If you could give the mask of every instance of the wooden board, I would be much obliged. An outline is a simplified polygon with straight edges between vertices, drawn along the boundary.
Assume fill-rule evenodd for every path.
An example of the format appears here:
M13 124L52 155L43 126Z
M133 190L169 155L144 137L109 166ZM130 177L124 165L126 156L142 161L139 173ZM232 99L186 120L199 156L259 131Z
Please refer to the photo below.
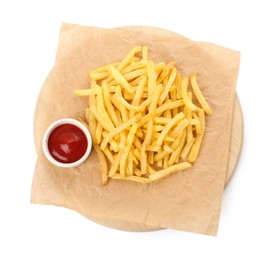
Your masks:
M237 95L235 99L234 106L232 124L232 128L230 140L229 156L226 174L225 184L225 188L226 187L235 172L236 167L239 160L243 141L243 116L241 107L238 96Z
M230 140L230 145L229 158L227 167L225 183L225 188L229 182L234 174L239 159L243 141L243 118L242 111L238 97L237 95L235 99L234 106L232 124L232 130ZM134 222L120 220L110 219L102 219L94 218L94 222L112 228L120 230L136 232L149 231L161 230L162 228L150 226L145 225Z

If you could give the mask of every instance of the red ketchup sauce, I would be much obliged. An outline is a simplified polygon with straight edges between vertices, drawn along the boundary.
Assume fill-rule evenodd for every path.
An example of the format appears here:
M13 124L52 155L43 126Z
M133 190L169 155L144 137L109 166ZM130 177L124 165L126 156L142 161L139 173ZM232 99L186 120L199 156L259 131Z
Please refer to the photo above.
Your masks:
M77 161L83 157L86 152L88 144L87 139L84 133L81 129L74 125L66 123L68 124L62 124L56 127L50 134L48 140L48 148L50 153L53 158L59 162L64 163L72 163Z

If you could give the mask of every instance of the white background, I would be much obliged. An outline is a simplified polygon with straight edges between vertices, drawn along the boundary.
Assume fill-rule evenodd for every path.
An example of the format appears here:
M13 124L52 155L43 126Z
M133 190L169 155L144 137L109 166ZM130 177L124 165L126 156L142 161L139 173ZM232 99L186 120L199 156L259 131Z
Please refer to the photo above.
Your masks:
M152 1L148 0L126 1L92 1L11 1L1 0L0 5L0 109L1 113L0 142L1 161L0 180L0 259L151 259L252 259L277 259L277 216L276 209L277 203L276 138L277 130L276 126L277 50L277 18L275 1L174 1ZM217 238L173 230L143 233L133 233L114 230L98 225L69 210L56 207L31 205L29 201L31 184L36 157L33 140L33 117L36 100L43 82L54 63L59 31L61 22L75 23L103 27L114 27L128 25L148 25L161 27L174 31L194 40L207 41L241 51L241 65L237 88L244 114L245 132L244 146L239 164L234 177L224 193L222 211L218 234Z

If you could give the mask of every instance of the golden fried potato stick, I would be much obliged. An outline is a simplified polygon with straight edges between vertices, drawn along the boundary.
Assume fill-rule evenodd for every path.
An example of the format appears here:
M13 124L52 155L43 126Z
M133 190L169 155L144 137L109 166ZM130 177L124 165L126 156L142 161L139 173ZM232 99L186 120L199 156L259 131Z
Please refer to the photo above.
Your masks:
M161 105L164 101L169 92L172 85L175 80L177 73L177 71L175 67L174 66L171 72L168 80L162 93L161 94L159 101L159 105Z
M195 72L191 77L191 85L197 99L206 113L209 115L213 114L212 113L212 111L202 94L197 82L196 76L197 76Z
M101 182L103 186L107 184L109 179L108 176L108 168L105 156L104 155L99 146L100 145L94 144L93 145L93 146L99 157L101 165L102 175Z
M202 142L203 136L201 133L200 135L196 135L195 141L193 145L189 154L189 157L188 158L190 163L194 163L196 161L200 148Z
M124 177L125 176L126 168L126 161L129 153L131 149L132 144L133 144L136 132L138 128L138 124L136 123L134 123L131 128L128 134L126 144L123 150L122 157L121 155L120 162L120 175Z
M147 64L147 68L148 84L148 96L149 96L154 92L156 84L156 74L154 66L153 61L149 61Z
M149 175L149 179L152 181L155 181L166 177L171 174L175 172L187 169L191 167L192 165L188 162L184 162L182 163L176 164L167 168L156 172L156 173Z
M113 179L117 179L126 180L138 182L143 183L149 183L152 181L149 178L136 176L132 175L134 176L127 176L123 177L119 174L115 174L113 177Z
M152 135L153 129L153 120L152 118L148 121L147 128L147 132L145 138L145 139L142 145L141 156L141 170L142 174L146 174L147 170L147 161L146 150L146 146L150 144L151 142Z
M144 60L148 60L148 46L143 46L142 53L142 59Z
M104 103L108 113L114 125L114 126L118 126L118 118L117 118L115 110L111 102L110 98L110 94L108 86L106 81L105 79L102 83L103 95L104 99Z
M74 90L74 94L78 95L79 96L89 96L94 94L97 92L93 89L89 88L90 89L82 89Z
M131 61L134 56L141 51L141 46L137 46L133 48L120 63L117 68L117 69L120 73Z
M146 68L147 62L147 60L140 60L142 61L134 62L132 63L123 70L122 71L122 75L124 76L128 73L139 69Z
M189 79L186 75L182 81L181 86L182 91L181 92L184 103L189 109L193 111L197 111L199 109L196 105L195 106L189 98L188 95L188 89Z
M98 85L96 85L95 90L96 88L96 92L97 108L98 112L102 118L102 119L109 130L110 131L114 129L115 128L107 111L104 105L103 93L103 89Z
M112 67L113 65L116 69L120 63L119 62L115 62L115 63L110 64L100 67L97 68L90 71L89 76L89 78L91 74L96 73L108 72L108 67L112 65Z

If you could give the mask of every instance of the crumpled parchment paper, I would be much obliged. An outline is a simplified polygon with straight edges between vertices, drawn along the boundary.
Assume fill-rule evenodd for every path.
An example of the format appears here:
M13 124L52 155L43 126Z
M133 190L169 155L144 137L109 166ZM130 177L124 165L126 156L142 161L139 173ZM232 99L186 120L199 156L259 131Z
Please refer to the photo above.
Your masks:
M42 87L36 106L34 125L34 136L37 155L37 160L33 180L31 195L31 203L62 206L72 209L93 220L107 219L111 221L131 222L159 228L170 228L200 233L210 235L216 235L218 227L228 156L233 106L238 73L240 56L238 52L209 43L192 41L174 33L164 30L150 27L134 26L111 29L106 29L68 24L62 24L55 64ZM45 130L55 120L66 117L75 118L84 114L84 109L87 104L87 98L75 96L72 90L88 87L90 82L88 74L91 69L117 61L121 60L129 50L137 45L149 45L149 57L156 62L169 62L175 60L177 69L183 74L198 73L198 82L205 97L213 111L213 115L208 117L206 123L206 132L198 159L191 169L173 174L165 179L149 184L144 184L118 180L111 180L107 186L101 186L101 168L96 154L93 150L87 162L78 167L67 169L59 168L47 161L42 150L42 138Z

